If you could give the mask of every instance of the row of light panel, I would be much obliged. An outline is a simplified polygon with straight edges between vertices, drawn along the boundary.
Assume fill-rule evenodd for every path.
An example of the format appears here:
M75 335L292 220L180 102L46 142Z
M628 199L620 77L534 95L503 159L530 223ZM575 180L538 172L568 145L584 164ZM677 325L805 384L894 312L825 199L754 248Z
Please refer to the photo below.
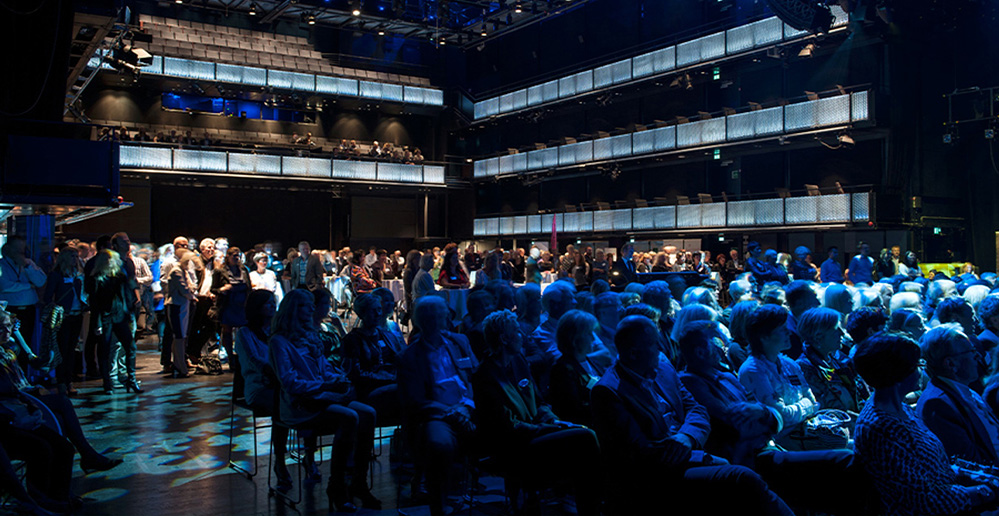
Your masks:
M659 74L792 40L807 35L809 31L799 31L782 22L776 16L762 20L626 59L474 103L473 112L475 120L517 111L525 108L538 106L603 88L617 85ZM844 26L849 22L848 14L838 6L830 6L834 15L833 28Z
M292 90L422 105L443 106L444 102L443 91L438 89L320 75L192 60L171 57L153 56L152 64L141 69L143 73L198 80L214 81L251 86L270 87ZM100 65L105 69L112 69L107 63L101 63L99 58L93 57L88 64L92 68Z
M474 219L474 237L536 236L549 234L553 226L558 233L576 234L687 229L712 229L862 222L870 221L870 193L859 193L725 202L685 205L651 207L484 218Z
M475 179L528 171L539 170L680 149L797 132L867 120L870 116L869 91L855 93L802 102L704 120L619 135L475 161L473 166Z
M120 168L173 170L197 172L246 174L269 176L282 176L398 183L445 184L445 171L443 166L429 165L415 165L366 161L333 160L326 158L287 156L224 151L126 145L120 145Z

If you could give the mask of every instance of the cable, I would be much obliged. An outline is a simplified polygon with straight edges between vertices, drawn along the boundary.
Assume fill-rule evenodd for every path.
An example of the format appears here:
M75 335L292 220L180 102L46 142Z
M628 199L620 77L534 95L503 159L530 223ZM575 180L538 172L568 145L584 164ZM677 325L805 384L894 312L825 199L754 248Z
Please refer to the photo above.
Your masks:
M22 116L34 110L43 97L44 93L49 81L60 34L60 28L62 16L62 9L57 6L57 16L54 27L54 38L47 68L42 85L36 98L29 108L19 113L8 113L0 110L0 116L17 117ZM0 2L0 6L7 7ZM42 5L46 4L43 0ZM36 11L42 7L40 6Z

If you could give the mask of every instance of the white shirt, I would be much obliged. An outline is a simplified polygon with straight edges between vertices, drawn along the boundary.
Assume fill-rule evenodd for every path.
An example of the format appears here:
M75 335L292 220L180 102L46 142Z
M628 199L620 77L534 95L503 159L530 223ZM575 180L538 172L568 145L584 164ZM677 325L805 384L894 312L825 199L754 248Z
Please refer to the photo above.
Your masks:
M252 288L256 290L259 289L267 290L275 294L276 300L279 304L283 297L283 291L280 284L277 280L275 273L270 270L265 270L262 275L255 270L249 273Z

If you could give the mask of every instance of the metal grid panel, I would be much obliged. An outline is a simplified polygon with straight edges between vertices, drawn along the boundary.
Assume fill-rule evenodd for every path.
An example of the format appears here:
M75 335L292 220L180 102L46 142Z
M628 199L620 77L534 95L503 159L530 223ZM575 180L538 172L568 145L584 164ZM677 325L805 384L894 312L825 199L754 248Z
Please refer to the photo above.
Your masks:
M262 68L250 67L243 67L243 84L263 86L267 84L267 70Z
M169 57L164 57L163 62L163 74L170 76L206 80L215 80L215 70L214 63L188 60Z
M359 81L359 96L372 99L381 99L383 95L382 88L384 84L370 81Z
M679 67L685 66L724 56L725 52L725 32L720 32L677 45L676 64Z
M404 102L404 91L402 85L384 83L386 84L382 84L382 98L389 101Z
M860 222L870 220L870 194L865 192L866 193L856 193L852 194L852 217L854 222Z
M358 96L358 80L322 76L316 76L316 92L341 95ZM422 89L416 88L410 88L406 88L408 95L408 90L421 90L418 95L422 99ZM415 92L410 95L417 95Z
M541 149L527 152L528 160L528 170L535 170L542 169L544 164L544 151L549 149Z
M486 219L474 219L473 224L473 235L477 237L481 236L485 236L486 228Z
M558 146L558 162L559 166L571 165L577 163L576 151L576 147L581 144L578 143L574 144L570 144Z
M857 121L868 120L870 116L869 109L869 91L863 91L851 94L851 107L852 111L851 115L853 121Z
M703 205L680 205L676 207L676 224L678 228L694 228L703 226L701 221Z
M586 141L574 144L573 147L575 155L575 163L583 163L593 161L593 141Z
M316 87L315 75L299 73L291 73L291 89L302 91L315 91ZM399 87L399 100L402 101L402 96L401 87Z
M669 126L651 130L654 134L654 143L653 145L654 151L658 151L674 149L676 146L676 126Z
M748 25L729 30L727 34L726 49L729 54L735 53L753 48L757 48L779 42L782 38L782 32L783 24L776 16L752 23Z
M727 203L727 212L726 225L730 227L751 226L755 224L755 201L733 201Z
M223 172L227 171L227 156L225 152L181 149L174 149L174 168L180 170Z
M499 174L499 158L492 158L486 161L486 176L495 176Z
M672 70L676 67L676 49L673 45L653 53L653 70L655 74Z
M849 22L849 14L843 8L838 5L832 4L834 5L830 5L830 9L833 15L833 20L832 27L839 27L847 25Z
M631 156L633 152L632 145L632 134L625 134L608 138L610 144L612 157L615 158Z
M579 213L579 232L593 232L593 211L588 211Z
M543 103L543 85L538 85L527 88L527 103L531 106Z
M630 231L632 228L632 209L619 209L610 211L613 215L613 229L616 231Z
M514 172L513 163L514 165L514 157L517 155L508 155L499 157L499 165L498 170L499 174L505 174Z
M433 166L425 165L423 168L423 183L442 184L445 182L445 170L444 166Z
M541 233L549 233L552 227L554 214L543 214L541 222ZM564 217L560 213L555 219L555 228L556 232L562 232L564 225Z
M527 106L527 89L522 89L516 91L511 94L512 98L512 109L516 110L524 108Z
M768 199L753 201L755 204L755 221L756 225L779 225L784 223L784 206L783 199Z
M297 175L313 177L327 178L331 178L331 161L326 159L320 158L288 157L282 157L282 171L284 175Z
M527 216L514 216L513 219L513 230L512 234L521 235L527 234Z
M654 73L654 52L650 52L634 57L632 60L632 73L635 78L645 77Z
M276 70L268 70L267 75L267 85L271 87L290 89L292 85L292 78L294 74L292 72Z
M574 75L575 79L575 85L577 93L584 93L593 89L593 74L592 70L585 70L587 71L580 72Z
M424 182L423 173L423 167L418 165L378 163L377 168L377 178L381 181L391 181L411 183L419 183Z
M528 157L526 153L520 153L513 155L513 163L512 172L519 172L524 171L528 169Z
M513 217L500 217L499 220L499 234L505 236L514 234L514 222Z
M630 81L632 78L632 63L631 59L625 59L611 64L612 84L618 84Z
M558 97L558 80L553 80L542 84L542 102L550 102L556 100Z
M791 25L784 24L784 39L791 39L795 38L809 34L809 31L805 30L797 30L790 26Z
M426 98L423 88L408 86L404 86L403 93L404 101L408 103L423 104ZM317 91L319 91L319 83L325 77L317 76Z
M486 227L485 234L490 236L494 236L499 235L499 218L490 218L486 220Z
M727 116L727 140L733 140L762 136L781 133L783 129L783 110L780 106L757 111L753 111Z
M581 231L581 220L582 212L568 212L561 215L564 220L563 224L564 232L569 233L577 233ZM592 226L592 215L591 217L591 228Z
M172 168L172 149L168 148L159 148L121 145L119 153L119 162L121 167L130 167L149 168L168 169Z
M656 206L658 207L635 208L633 212L632 229L637 230L664 229L671 229L675 227L676 215L675 206Z
M654 147L654 131L645 130L633 133L632 143L633 147L633 154L636 155L652 152Z
M154 55L152 58L152 64L146 67L143 67L142 72L143 73L158 74L162 74L163 68L163 56Z
M818 222L818 204L817 200L821 197L793 197L784 199L785 203L785 219L786 223L791 224L814 223Z
M542 215L527 215L527 227L526 234L538 234L542 232Z
M816 101L808 101L784 106L784 121L785 131L791 132L814 127L816 120Z
M485 177L486 165L485 160L478 160L473 163L473 177L478 178Z
M593 212L593 229L598 232L605 231L610 231L614 229L614 212L607 210L600 211Z
M717 142L725 140L725 118L718 118L693 122L676 126L677 130L677 147L681 148L685 147Z
M444 94L443 90L435 89L425 89L426 104L430 105L439 106L444 106Z
M593 84L596 89L602 88L613 84L613 65L609 64L593 69Z
M571 97L577 93L576 84L576 78L573 74L573 76L564 77L558 80L559 86L559 97L564 98Z
M747 112L727 116L727 138L730 140L736 140L755 136L755 124L756 112Z
M558 148L550 148L539 151L542 157L542 164L543 168L553 168L558 166Z
M726 203L711 203L702 205L701 221L702 227L724 227L726 224Z
M838 96L817 100L816 116L817 115L816 123L819 127L849 123L850 121L850 96L846 95L840 95Z
M487 117L495 115L499 113L499 98L491 98L483 102L483 117Z
M363 161L350 161L334 160L332 163L332 177L338 179L370 180L372 181L376 180L377 173L376 168L376 163Z
M850 199L849 194L837 194L835 195L824 195L817 197L818 201L818 218L820 222L847 222L851 220L850 205Z
M228 168L230 172L267 174L277 175L281 173L281 156L257 154L239 153L234 152L229 154L229 159Z
M509 112L513 110L513 93L507 93L499 97L499 112L504 113Z

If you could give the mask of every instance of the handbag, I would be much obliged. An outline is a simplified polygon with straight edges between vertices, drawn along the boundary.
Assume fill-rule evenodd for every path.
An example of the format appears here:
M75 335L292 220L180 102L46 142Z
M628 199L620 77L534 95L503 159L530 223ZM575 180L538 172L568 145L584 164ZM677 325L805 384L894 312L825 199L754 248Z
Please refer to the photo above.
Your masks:
M854 418L848 412L836 409L821 409L816 414L790 433L780 444L791 451L806 451L844 449L849 447L851 437L850 432L851 423Z

